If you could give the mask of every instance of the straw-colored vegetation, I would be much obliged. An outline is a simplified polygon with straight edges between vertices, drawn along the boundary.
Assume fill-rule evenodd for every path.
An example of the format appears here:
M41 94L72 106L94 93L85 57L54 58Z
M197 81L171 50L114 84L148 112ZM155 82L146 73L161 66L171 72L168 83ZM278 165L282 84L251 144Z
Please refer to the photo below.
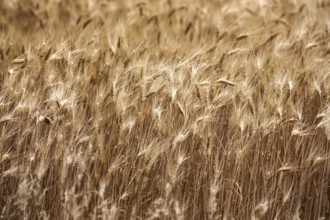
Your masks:
M330 177L330 1L288 0L267 1L241 0L146 0L142 1L100 0L1 0L0 6L0 219L261 219L329 219Z

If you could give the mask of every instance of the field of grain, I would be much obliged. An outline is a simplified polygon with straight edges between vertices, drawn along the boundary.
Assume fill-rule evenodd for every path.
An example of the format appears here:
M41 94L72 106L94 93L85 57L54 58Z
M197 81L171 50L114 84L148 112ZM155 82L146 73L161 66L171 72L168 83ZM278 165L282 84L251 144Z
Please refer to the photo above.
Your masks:
M244 219L258 220L265 219L330 219L330 2L317 0L128 0L1 0L0 5L0 219L197 219Z

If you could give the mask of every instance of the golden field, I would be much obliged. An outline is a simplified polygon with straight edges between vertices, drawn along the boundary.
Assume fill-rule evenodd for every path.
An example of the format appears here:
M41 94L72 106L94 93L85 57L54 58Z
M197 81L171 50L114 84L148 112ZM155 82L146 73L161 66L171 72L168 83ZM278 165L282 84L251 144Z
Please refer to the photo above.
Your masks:
M236 0L124 0L27 0L23 1L3 0L0 4L0 219L224 219L250 219L254 220L271 219L330 219L330 2L319 0L276 0L272 1Z

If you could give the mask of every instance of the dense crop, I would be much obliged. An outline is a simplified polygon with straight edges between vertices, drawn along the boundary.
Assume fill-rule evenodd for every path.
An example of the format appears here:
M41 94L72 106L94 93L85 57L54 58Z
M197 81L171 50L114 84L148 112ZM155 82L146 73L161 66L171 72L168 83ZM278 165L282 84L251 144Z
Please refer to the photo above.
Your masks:
M116 1L112 0L28 0L24 1L4 0L0 2L0 219L273 219L330 219L330 201L330 1L311 1L279 0L275 1L231 0L177 0Z

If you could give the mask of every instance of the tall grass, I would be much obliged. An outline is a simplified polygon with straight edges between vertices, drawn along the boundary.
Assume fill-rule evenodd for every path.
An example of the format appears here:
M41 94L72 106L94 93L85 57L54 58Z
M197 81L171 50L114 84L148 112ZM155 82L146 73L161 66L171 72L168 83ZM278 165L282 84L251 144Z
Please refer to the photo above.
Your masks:
M79 0L67 1L45 0L13 1L0 0L0 219L329 219L330 203L330 33L330 6L328 1L295 1L291 0L269 1L205 1L201 0L185 1L123 1Z

